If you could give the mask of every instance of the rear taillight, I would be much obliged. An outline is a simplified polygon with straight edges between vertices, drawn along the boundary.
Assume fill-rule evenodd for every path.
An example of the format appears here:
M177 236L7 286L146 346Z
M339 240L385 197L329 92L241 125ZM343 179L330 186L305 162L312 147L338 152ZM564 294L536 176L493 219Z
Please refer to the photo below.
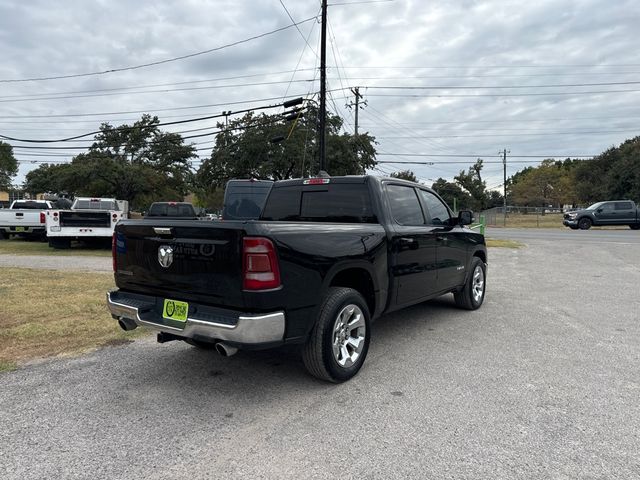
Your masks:
M45 212L40 212L40 223L42 224L46 223L46 217Z
M117 259L116 255L117 255L116 249L117 241L117 235L114 231L114 233L112 236L112 267L114 272L118 271L117 270Z
M54 212L53 215L53 219L54 221L58 221L58 212Z
M274 245L269 239L258 237L245 237L243 240L243 290L266 290L278 288L281 285L279 267Z

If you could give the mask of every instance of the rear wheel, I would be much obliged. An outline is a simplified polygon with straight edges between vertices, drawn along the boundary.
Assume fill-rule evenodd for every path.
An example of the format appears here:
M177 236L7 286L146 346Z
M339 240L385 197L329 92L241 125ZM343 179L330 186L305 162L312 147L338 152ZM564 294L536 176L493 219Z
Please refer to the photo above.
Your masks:
M471 273L468 278L463 287L460 291L454 292L454 298L457 306L464 309L471 310L478 309L482 304L484 299L486 286L486 265L479 257L473 257L470 269Z
M6 240L10 238L10 234L7 232L3 230L1 231L0 232L0 236L1 238Z
M589 218L585 217L583 218L581 218L578 223L578 227L582 230L587 230L592 227L592 222Z
M327 381L337 383L348 380L357 374L364 362L367 354L370 340L370 316L366 301L358 291L349 288L333 287L329 290L320 307L320 312L310 336L303 348L302 359L309 373L318 378Z

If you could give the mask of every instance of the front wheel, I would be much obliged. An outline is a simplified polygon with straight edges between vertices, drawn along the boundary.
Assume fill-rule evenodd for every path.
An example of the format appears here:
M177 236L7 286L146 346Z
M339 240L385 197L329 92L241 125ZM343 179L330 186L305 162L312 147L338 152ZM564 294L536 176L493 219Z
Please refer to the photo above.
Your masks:
M8 240L10 238L10 234L7 232L3 230L1 231L0 232L0 237L3 239Z
M479 257L473 257L471 265L470 274L461 290L454 293L454 298L457 306L464 309L473 310L478 309L482 304L484 299L486 286L486 265Z
M303 362L309 373L318 378L330 382L338 383L348 380L357 374L363 364L367 354L370 340L370 313L366 302L360 293L353 289L332 286L329 290L320 307L319 314L313 329L307 342L303 347L302 356Z
M633 224L629 225L629 227L633 230L640 230L640 224Z
M578 225L579 229L583 230L587 230L592 227L592 222L589 218L585 217L579 220Z

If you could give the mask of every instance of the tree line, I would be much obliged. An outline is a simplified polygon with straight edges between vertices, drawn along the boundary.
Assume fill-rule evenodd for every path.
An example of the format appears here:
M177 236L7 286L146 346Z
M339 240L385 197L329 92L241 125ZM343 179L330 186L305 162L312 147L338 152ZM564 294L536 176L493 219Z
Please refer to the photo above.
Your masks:
M248 113L227 123L216 123L217 133L211 155L200 163L195 145L186 143L180 134L161 131L159 117L146 115L131 125L126 124L115 127L108 123L103 123L88 150L75 156L70 163L45 163L27 174L23 187L26 192L109 197L128 200L133 209L145 210L152 201L179 200L194 192L200 206L216 209L221 207L224 186L230 178L257 178L277 180L315 175L318 171L318 144L316 135L317 109L309 106L303 114L301 110L293 119L277 115ZM640 199L640 137L636 137L606 151L590 160L567 159L560 161L549 159L534 167L526 167L507 179L507 204L524 206L545 206L580 205L608 199ZM328 114L326 144L327 158L331 175L362 174L376 166L376 139L367 133L356 135L342 132L343 121L338 115ZM503 205L504 199L500 190L488 189L483 174L483 159L478 159L474 164L454 177L453 182L440 177L430 185L450 206L477 211ZM0 142L0 190L7 190L18 171L18 163L9 144ZM394 177L417 181L415 174L409 170L392 173Z

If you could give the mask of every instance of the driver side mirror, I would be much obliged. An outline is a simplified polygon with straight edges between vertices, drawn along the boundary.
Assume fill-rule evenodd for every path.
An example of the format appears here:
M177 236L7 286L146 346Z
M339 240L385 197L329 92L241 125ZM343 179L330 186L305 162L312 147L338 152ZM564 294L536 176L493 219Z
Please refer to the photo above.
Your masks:
M458 214L458 223L461 225L468 225L474 222L474 216L472 211L468 210L461 210Z
M598 214L599 213L602 213L603 209L601 208L597 209Z

